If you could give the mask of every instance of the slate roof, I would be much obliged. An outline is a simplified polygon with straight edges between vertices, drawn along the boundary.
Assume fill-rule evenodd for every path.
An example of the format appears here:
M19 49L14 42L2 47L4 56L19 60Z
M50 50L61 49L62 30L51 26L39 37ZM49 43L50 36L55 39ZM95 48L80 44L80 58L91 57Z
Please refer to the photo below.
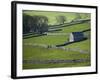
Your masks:
M74 39L74 41L79 41L84 39L84 36L83 32L72 32Z

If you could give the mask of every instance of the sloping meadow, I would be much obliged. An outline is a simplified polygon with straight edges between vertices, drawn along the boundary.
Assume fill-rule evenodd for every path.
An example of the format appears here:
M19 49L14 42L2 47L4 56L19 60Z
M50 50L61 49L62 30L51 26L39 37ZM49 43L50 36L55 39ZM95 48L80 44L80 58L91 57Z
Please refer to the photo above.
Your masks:
M56 33L56 35L46 35L36 36L32 36L28 38L23 39L23 69L29 69L44 68L48 68L65 67L76 67L89 66L91 65L90 56L90 32L91 32L90 30L82 33L88 37L86 40L85 40L78 42L63 46L64 49L58 48L54 45L62 44L65 43L69 41L69 34L72 32L77 32L86 30L90 29L90 21L87 21L87 22L76 24L68 26L61 27L60 29L61 29L60 31L50 32L46 32L52 34ZM66 17L66 21L63 23L68 23L75 19L76 18L80 17L76 15L79 15L75 13L65 12L67 13L59 12L52 12L34 11L25 11L22 13L27 14L32 16L37 15L42 15L48 17L48 24L50 25L54 25L58 24L56 18L57 16L62 15ZM83 13L79 13L81 19L86 19L90 18L90 14ZM66 33L66 35L57 35L57 33ZM32 34L30 35L35 35L33 34ZM54 47L51 47L52 46Z

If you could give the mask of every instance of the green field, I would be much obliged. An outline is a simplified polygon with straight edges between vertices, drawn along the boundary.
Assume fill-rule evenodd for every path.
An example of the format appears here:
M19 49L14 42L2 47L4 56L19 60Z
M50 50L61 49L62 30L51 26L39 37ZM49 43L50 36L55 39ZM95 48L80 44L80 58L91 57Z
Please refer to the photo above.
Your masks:
M90 57L91 59L90 55L91 55L90 53L90 31L86 31L88 32L84 32L84 35L88 35L88 39L86 40L74 43L73 43L69 45L64 46L64 48L78 48L85 51L89 51L89 52L85 53L83 53L76 51L68 51L60 49L56 48L58 49L52 48L46 48L38 46L26 45L24 45L29 43L33 44L37 44L54 45L61 44L67 42L68 42L68 40L69 36L67 35L57 35L55 36L56 35L50 36L51 35L46 35L35 37L26 38L25 40L23 37L23 61L26 60L42 60L40 61L45 60L69 60L86 59L90 59L87 61L83 62L67 63L59 63L53 64L55 63L47 64L35 64L23 63L23 69L32 69L43 68L47 68L64 67L80 67L89 66L91 65L90 62L91 64ZM23 12L24 14L33 15L31 16L36 15L42 15L47 16L49 20L49 24L56 25L54 24L58 24L57 23L55 19L55 16L59 15L63 15L67 18L67 22L69 22L75 18L76 16L76 14L74 13L69 13L71 12L66 13L60 12L49 12L33 11L25 11ZM72 32L83 31L89 29L90 29L90 22L84 22L86 23L77 24L69 26L66 26L61 28L62 30L60 31L55 32L57 33L65 33L70 34ZM80 13L82 19L86 19L90 18L90 14L82 13ZM51 33L50 31L49 33ZM85 16L86 15L88 16Z
M69 12L65 13L67 12L59 12L45 11L30 11L24 10L23 13L33 16L36 15L40 15L41 16L42 15L48 17L49 21L49 24L54 24L52 25L57 24L55 16L56 17L62 15L66 17L67 21L66 19L66 22L69 22L75 18L76 18L77 13L76 15L76 13ZM79 13L82 18L82 19L86 19L90 18L90 14L86 13Z

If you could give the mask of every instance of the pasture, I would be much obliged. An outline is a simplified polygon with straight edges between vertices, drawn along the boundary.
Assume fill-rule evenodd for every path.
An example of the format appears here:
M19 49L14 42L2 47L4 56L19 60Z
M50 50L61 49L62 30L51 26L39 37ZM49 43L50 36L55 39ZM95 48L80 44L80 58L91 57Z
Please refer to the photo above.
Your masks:
M66 50L55 48L43 47L39 46L25 45L26 44L39 44L48 45L48 46L60 44L68 42L69 36L70 33L72 32L83 31L88 29L92 29L90 28L91 26L90 21L88 21L83 23L67 26L66 26L59 28L62 30L53 32L47 32L50 33L67 33L67 35L48 35L34 36L32 36L36 34L26 35L31 37L27 38L24 38L23 36L23 69L35 69L48 68L71 67L81 67L88 66L92 65L90 64L91 62L90 57L91 59L90 48L91 44L90 39L90 35L91 31L87 31L83 34L87 36L87 39L82 41L76 42L62 47L65 47L63 48L75 49L77 48L84 51L87 51L87 53L83 53L76 51ZM42 15L48 17L49 22L47 23L50 25L54 25L58 24L55 17L61 15L65 16L67 20L66 19L65 23L68 22L69 22L76 18L76 13L72 12L51 12L47 11L49 12L39 11L23 11L24 14L33 15L31 16L38 15ZM39 64L41 63L35 63L31 61L36 61L36 60L42 61L49 60L47 61L52 60L72 60L72 62L59 63L57 62L45 63ZM88 19L90 18L90 14L84 13L79 13L82 19ZM87 61L79 61L81 62L74 61L76 60L80 60L83 59ZM27 63L25 62L29 61L31 62Z

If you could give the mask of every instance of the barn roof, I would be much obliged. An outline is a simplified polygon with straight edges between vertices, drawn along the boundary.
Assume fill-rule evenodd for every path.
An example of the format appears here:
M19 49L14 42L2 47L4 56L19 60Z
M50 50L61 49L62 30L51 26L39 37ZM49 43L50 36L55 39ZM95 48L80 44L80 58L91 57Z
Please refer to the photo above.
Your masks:
M71 33L75 36L84 36L83 33L84 32L73 32Z

